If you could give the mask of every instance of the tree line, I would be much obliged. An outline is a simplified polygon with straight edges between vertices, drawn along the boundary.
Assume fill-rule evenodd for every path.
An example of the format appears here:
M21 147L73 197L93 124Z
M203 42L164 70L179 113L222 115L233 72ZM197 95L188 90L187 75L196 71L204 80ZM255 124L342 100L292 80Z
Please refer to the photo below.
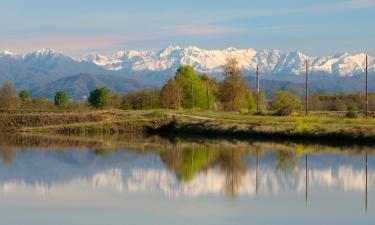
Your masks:
M224 111L240 111L248 113L256 113L257 99L259 99L259 103L260 111L270 110L279 115L288 115L297 110L301 110L303 102L300 97L291 92L283 91L277 92L272 99L266 99L264 92L256 93L250 89L236 58L230 58L222 68L222 72L224 76L224 80L219 82L205 74L199 74L190 66L182 66L178 68L174 76L167 81L161 89L143 89L121 95L117 93L113 93L106 87L100 87L91 91L87 101L70 101L67 94L62 90L57 91L53 101L43 97L32 98L28 90L23 90L18 93L11 81L5 81L0 89L0 108L5 109L36 109L40 110L57 109L66 109L95 108L99 109L108 108L116 108L130 110L153 109L194 109ZM343 94L333 94L323 93L321 94L314 94L309 96L309 109L319 111L356 111L364 109L364 95L360 93ZM371 93L369 96L370 107L375 107L375 97L375 93ZM255 97L259 93L259 98ZM375 108L370 108L370 110L375 110Z

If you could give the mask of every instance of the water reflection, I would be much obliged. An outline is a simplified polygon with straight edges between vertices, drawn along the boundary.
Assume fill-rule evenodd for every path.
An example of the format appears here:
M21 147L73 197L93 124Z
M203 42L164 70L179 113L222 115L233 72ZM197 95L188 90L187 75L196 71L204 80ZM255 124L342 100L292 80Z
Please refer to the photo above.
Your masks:
M239 195L253 195L258 193L263 195L276 194L283 192L305 192L307 201L307 193L308 187L312 189L327 189L347 191L362 192L372 189L375 181L375 171L367 167L373 161L372 154L363 163L363 155L357 151L342 150L333 148L328 151L310 148L296 150L289 146L279 146L274 149L268 145L254 144L239 142L216 141L212 143L202 143L185 141L169 142L155 141L152 146L137 148L135 143L131 143L129 148L119 147L112 150L104 148L98 148L92 149L81 146L65 147L57 151L53 148L48 147L44 148L18 148L14 146L0 146L0 154L3 162L1 166L0 181L4 192L8 192L15 188L23 187L33 188L37 191L48 192L59 186L82 184L96 188L110 187L116 190L133 192L158 190L171 197L186 196L198 196L206 194L224 194L230 198L235 198Z
M9 136L0 135L0 215L3 224L54 224L58 221L62 224L123 224L125 220L137 224L249 224L249 220L257 224L317 224L368 224L375 219L373 214L364 212L373 210L375 178L375 166L374 148L363 146L345 146L282 142L178 138L168 139L157 136L89 136L81 137L26 135ZM316 218L316 220L310 222L309 218Z

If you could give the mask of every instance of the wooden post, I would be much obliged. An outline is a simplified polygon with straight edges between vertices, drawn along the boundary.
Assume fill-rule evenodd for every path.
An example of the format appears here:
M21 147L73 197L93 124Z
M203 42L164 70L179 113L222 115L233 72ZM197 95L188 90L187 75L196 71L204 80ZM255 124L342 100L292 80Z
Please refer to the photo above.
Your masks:
M365 109L366 107L366 112L365 114L367 118L368 114L368 57L366 53L366 61L365 59L366 63L365 73L366 77L366 94L365 99L366 103L364 104L366 104Z
M256 155L256 196L258 193L258 178L259 162L259 150L257 146Z
M305 61L306 66L305 81L305 114L308 115L308 60Z
M308 157L306 153L305 158L305 200L307 206L308 200Z
M257 97L256 95L257 101L256 99L257 103L257 108L256 110L258 114L260 111L259 100L260 102L260 92L259 77L259 68L257 65L256 70L256 91Z
M368 204L368 159L367 152L366 150L365 165L365 187L366 185L365 190L365 212L367 212Z
M192 104L192 109L196 108L195 107L194 97L193 88L193 80L191 80L191 90Z
M207 109L210 110L210 102L209 93L208 78L206 78L206 89L207 103Z

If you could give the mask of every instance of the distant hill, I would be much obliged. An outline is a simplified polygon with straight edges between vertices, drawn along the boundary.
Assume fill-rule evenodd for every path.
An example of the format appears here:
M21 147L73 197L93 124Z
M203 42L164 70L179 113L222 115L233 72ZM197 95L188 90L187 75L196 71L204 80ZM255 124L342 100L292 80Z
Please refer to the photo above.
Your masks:
M90 91L98 87L107 87L114 92L125 93L136 90L141 88L145 88L145 86L138 83L137 81L130 79L104 75L98 75L80 74L78 75L62 78L35 88L30 91L31 95L35 97L40 96L45 96L49 98L54 98L55 93L59 90L64 90L67 94L69 98L79 100L83 99L89 95Z

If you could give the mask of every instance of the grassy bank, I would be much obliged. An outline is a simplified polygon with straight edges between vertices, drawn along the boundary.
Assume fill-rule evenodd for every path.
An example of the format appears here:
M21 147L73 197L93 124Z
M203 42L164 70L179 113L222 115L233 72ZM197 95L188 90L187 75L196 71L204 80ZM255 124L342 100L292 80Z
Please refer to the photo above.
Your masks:
M157 132L179 134L214 136L237 137L243 138L286 139L319 140L323 140L343 142L361 141L366 142L375 142L375 119L371 118L360 118L352 119L334 116L333 114L325 116L321 114L314 116L304 116L300 115L283 117L267 115L258 116L254 115L251 116L237 113L224 113L189 111L179 116L172 123L158 129Z
M135 133L144 132L146 128L157 128L163 125L170 123L171 118L157 111L133 111L111 110L104 110L102 111L76 112L12 112L14 113L4 112L0 113L0 132L6 133L23 132L42 132L66 134L77 134L84 133L86 134L101 133L119 134L124 133Z
M250 115L235 113L200 111L145 110L141 111L104 110L102 111L74 112L0 112L0 131L9 133L16 132L42 132L66 134L93 134L97 133L102 134L142 133L147 132L178 134L250 138L320 140L331 140L341 142L375 142L375 118L363 118L348 119L333 113L325 115L321 113L310 116L295 115L282 117L269 115Z

